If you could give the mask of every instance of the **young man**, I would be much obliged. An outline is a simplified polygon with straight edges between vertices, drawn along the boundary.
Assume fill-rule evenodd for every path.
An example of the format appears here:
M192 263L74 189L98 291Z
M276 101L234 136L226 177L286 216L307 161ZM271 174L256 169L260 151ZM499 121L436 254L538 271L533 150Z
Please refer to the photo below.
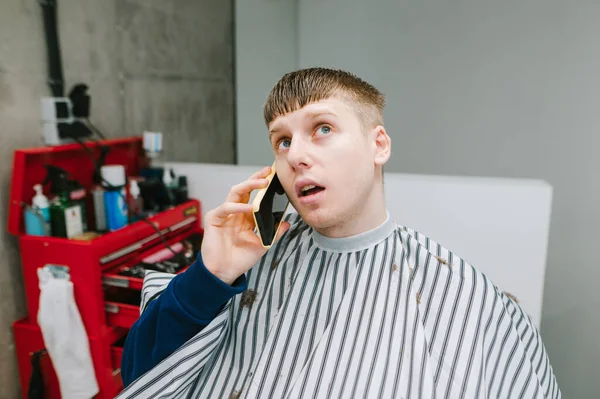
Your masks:
M391 141L383 125L384 98L378 90L357 77L343 71L313 68L286 74L273 88L264 108L279 179L297 213L289 216L274 246L266 252L255 235L249 193L266 185L267 167L233 188L222 205L206 214L201 256L185 273L175 276L149 272L142 295L142 314L128 336L122 361L122 374L126 387L120 398L553 398L561 396L539 333L523 310L473 267L447 249L415 231L396 225L386 212L383 189L383 167L391 154Z

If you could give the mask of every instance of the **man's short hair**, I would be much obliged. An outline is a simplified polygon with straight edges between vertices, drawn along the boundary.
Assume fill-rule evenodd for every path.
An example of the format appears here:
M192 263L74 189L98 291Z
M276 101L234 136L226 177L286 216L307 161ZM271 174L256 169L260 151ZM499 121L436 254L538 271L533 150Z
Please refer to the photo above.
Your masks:
M383 111L385 104L385 97L377 88L353 74L343 70L316 67L303 69L288 73L279 80L269 94L264 107L264 117L267 127L277 117L299 109L310 103L330 98L336 96L349 102L354 108L364 129L372 128L378 125L383 125Z

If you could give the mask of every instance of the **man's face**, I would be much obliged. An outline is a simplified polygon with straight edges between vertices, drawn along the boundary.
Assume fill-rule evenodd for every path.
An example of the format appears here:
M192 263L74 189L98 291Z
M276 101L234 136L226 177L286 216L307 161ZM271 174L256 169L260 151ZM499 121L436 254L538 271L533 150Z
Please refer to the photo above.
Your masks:
M365 132L352 106L343 100L333 97L328 99L309 104L293 112L277 117L269 126L271 144L275 152L277 174L293 206L307 223L317 230L336 234L348 220L356 219L371 204L376 172L377 145L375 132Z

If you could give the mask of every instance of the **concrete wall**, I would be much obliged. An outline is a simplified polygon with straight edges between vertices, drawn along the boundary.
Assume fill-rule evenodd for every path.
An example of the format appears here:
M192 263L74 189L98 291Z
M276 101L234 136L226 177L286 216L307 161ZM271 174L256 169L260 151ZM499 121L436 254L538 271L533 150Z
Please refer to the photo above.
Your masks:
M299 0L299 67L324 65L348 68L371 81L388 95L388 106L385 118L394 148L388 171L411 173L542 178L555 187L543 310L542 335L565 398L597 398L600 349L597 338L600 327L600 295L597 288L600 272L594 252L598 239L600 183L597 175L600 168L598 128L600 124L600 53L598 49L600 2L583 1L490 1L464 0L459 2L390 0Z
M295 69L297 64L297 0L240 0L235 2L236 21L235 28L236 70L237 160L239 164L264 166L272 164L273 154L263 116L263 105L271 88L283 74Z
M89 84L92 97L92 121L109 137L138 135L145 129L165 132L165 156L172 161L235 162L233 59L233 2L225 0L175 0L167 2L158 0L59 0L59 21L66 88L81 81ZM8 190L11 173L12 151L17 148L42 145L39 118L39 97L50 94L46 84L46 56L41 9L36 0L2 0L0 7L0 160L0 225L6 227ZM26 314L17 242L3 227L0 233L0 398L17 398L19 390L11 327L12 322Z

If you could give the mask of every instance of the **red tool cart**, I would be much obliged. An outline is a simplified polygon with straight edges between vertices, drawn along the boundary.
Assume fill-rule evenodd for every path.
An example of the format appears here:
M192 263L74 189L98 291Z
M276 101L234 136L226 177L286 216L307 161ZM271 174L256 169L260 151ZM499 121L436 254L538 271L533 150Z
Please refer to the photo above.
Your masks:
M14 154L13 173L11 186L8 231L19 239L28 316L13 324L23 398L27 397L32 371L32 356L39 356L45 390L45 398L60 398L58 382L49 357L45 352L43 339L37 320L40 293L37 270L50 264L67 269L74 288L75 300L89 339L90 348L100 392L95 398L114 398L121 389L120 364L123 343L129 328L138 319L142 277L130 277L121 272L138 264L149 256L166 249L165 241L171 246L193 238L197 244L201 239L201 203L193 199L117 230L92 239L82 240L43 236L32 236L25 234L22 203L30 204L34 193L32 187L43 181L46 175L44 164L51 164L64 169L88 190L92 185L94 166L89 154L78 143L59 146L17 150ZM100 144L111 147L104 164L120 164L125 166L127 176L138 176L144 161L142 137L105 140ZM100 147L95 143L85 144L98 157ZM87 212L90 226L93 219L92 212ZM90 202L87 209L93 209Z

